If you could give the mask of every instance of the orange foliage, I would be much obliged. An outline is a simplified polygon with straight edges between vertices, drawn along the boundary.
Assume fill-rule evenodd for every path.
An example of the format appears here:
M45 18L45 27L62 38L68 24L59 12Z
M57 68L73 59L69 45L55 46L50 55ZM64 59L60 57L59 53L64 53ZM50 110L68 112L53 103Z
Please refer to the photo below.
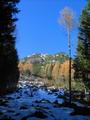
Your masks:
M57 79L63 76L66 78L68 78L69 70L69 61L68 60L66 61L62 64L59 62L54 63L46 64L46 66L44 66L44 75L41 76L47 76L45 77L49 76L47 75L52 76L52 78L56 80ZM22 72L28 69L28 70L32 71L32 69L33 65L31 63L27 63L26 61L26 63L20 62L19 65L20 72ZM71 69L72 74L71 72L72 78L74 74L74 69ZM73 64L73 61L70 63Z
M20 73L21 72L22 72L28 69L29 70L31 71L32 68L32 64L20 62L18 66L19 66Z
M59 72L61 64L58 62L56 62L53 68L52 73L52 77L53 79L57 79L59 76Z

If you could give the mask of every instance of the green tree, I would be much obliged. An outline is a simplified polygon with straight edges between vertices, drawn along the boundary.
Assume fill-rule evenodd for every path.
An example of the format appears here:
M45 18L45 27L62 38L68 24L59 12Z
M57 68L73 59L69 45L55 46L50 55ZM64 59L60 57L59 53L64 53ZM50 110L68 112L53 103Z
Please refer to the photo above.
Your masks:
M41 64L39 63L33 63L32 68L31 74L35 75L36 76L40 76L41 70Z
M86 7L84 8L81 14L80 19L80 23L78 37L77 52L77 53L74 64L75 74L75 78L81 78L85 84L87 88L88 87L90 90L90 0L88 0L87 3Z
M15 39L16 41L15 30L16 26L15 23L17 20L16 16L15 16L19 11L16 6L17 3L19 3L19 0L0 0L0 92L5 92L10 89L10 90L15 88L17 84L19 76L18 61L18 57L17 52L15 46Z

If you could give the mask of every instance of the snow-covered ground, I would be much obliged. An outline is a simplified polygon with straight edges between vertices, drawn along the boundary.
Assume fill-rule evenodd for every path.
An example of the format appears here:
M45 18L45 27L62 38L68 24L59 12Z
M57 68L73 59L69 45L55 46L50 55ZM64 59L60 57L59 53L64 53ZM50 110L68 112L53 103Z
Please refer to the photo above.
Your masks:
M85 115L87 116L76 114L78 115L71 115L72 112L74 112L74 109L69 107L61 107L60 104L61 106L64 102L64 100L62 96L64 95L64 93L63 89L59 89L59 90L48 88L48 89L39 85L39 86L32 85L26 82L21 82L17 90L13 93L2 97L1 95L0 100L0 120L90 120L90 115ZM78 104L80 105L79 102ZM81 105L82 107L82 104Z

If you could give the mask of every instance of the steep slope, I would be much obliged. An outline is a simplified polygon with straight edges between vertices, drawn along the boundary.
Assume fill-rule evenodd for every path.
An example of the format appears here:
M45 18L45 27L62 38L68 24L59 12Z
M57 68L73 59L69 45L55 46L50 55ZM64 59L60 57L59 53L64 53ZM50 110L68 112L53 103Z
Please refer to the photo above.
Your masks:
M43 77L45 77L49 79L55 79L53 80L59 79L63 77L64 79L68 78L68 73L69 69L68 67L69 65L68 60L68 56L64 54L60 53L62 54L58 53L60 54L51 55L45 54L46 55L42 54L35 54L31 56L27 57L21 61L20 60L19 66L21 73L25 73L25 71L30 71L31 74L37 75ZM72 68L72 78L73 76L74 71ZM72 63L73 65L73 60Z

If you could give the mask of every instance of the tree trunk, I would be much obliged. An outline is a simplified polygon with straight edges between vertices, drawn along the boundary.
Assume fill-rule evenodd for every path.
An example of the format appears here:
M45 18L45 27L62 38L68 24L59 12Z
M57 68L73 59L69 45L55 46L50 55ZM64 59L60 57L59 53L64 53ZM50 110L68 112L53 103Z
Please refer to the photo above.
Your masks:
M70 30L68 30L68 43L69 55L69 103L71 103L71 51L70 38Z

